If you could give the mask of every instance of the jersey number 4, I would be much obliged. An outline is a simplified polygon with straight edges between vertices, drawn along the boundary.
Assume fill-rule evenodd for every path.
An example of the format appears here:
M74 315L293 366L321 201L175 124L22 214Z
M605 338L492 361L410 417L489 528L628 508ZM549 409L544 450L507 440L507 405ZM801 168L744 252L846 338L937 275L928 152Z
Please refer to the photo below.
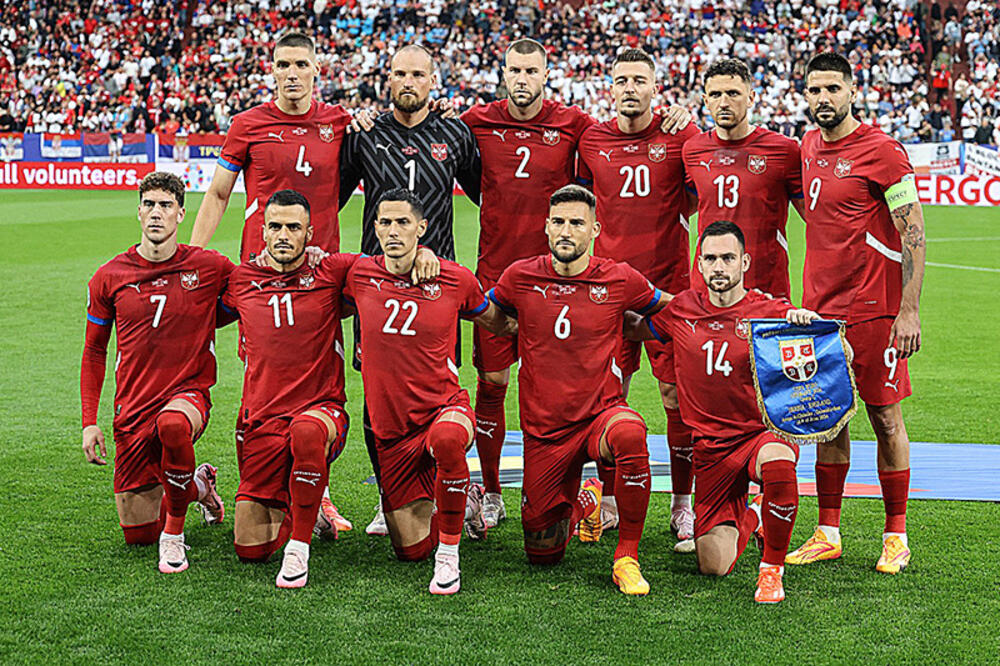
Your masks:
M308 161L307 162L304 158L306 148L302 144L299 149L299 150L295 167L295 171L302 173L305 177L309 177L313 169Z
M700 348L706 352L706 374L710 376L717 372L721 372L726 378L730 375L733 369L729 361L725 359L725 354L728 349L728 342L723 342L716 356L714 353L715 341L709 340Z

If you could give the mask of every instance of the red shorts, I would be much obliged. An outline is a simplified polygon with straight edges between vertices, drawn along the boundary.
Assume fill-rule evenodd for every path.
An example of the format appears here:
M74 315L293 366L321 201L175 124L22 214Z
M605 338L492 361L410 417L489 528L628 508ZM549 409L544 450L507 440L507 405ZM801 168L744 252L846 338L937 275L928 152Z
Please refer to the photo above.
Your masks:
M662 342L655 340L651 340L641 343L623 339L621 354L621 367L624 377L629 377L639 370L641 362L641 350L644 345L651 367L652 373L657 380L672 384L676 384L676 375L674 365L673 340Z
M474 423L475 417L466 395L462 400L442 408L430 423L407 436L390 442L385 440L376 439L376 448L380 474L379 479L383 511L390 512L399 509L415 501L433 499L436 470L435 460L431 454L428 439L429 429L447 413L455 411L463 413Z
M473 363L477 370L484 372L498 372L507 369L518 361L518 336L498 336L491 333L480 326L473 326Z
M242 441L237 440L237 455L240 477L236 497L237 501L244 500L269 502L289 506L288 482L292 465L290 434L291 417L280 417L268 420L245 433ZM344 448L350 420L342 404L334 402L323 402L301 411L316 410L322 412L334 422L337 432L335 440L331 443L327 460L328 464L337 458Z
M799 446L782 440L772 433L766 431L733 441L728 446L712 440L701 439L694 442L694 472L696 480L696 489L694 502L695 522L695 538L702 536L716 526L726 523L735 523L747 506L749 485L750 481L761 482L756 473L756 459L762 447L770 442L784 444L793 450L797 461L799 453Z
M598 461L600 454L600 440L613 416L624 413L636 416L641 420L641 416L623 403L606 409L589 421L568 430L558 438L540 439L524 434L524 473L522 487L522 523L526 529L533 531L542 530L568 517L580 488L583 465L589 460Z
M199 390L185 390L172 395L162 402L161 406L135 431L114 431L115 454L114 461L113 487L115 493L131 491L147 485L162 483L161 471L162 446L156 430L156 415L170 402L175 399L183 399L195 407L201 415L202 429L193 435L195 442L207 426L210 414L211 404L208 394Z
M912 394L907 359L900 359L894 347L890 346L890 333L894 317L882 317L875 319L850 325L846 328L846 336L854 352L853 368L860 397L866 404L878 406L895 404Z

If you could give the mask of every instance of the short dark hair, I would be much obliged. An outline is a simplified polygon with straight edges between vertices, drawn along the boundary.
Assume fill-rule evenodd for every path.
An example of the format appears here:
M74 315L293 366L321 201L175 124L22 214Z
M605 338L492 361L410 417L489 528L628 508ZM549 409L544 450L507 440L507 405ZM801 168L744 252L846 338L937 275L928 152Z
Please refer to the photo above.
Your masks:
M287 206L291 206L298 205L303 207L307 215L307 219L311 217L310 207L308 199L301 193L297 191L289 189L284 189L273 193L269 198L264 208L265 212L270 205Z
M428 48L418 43L406 44L394 52L390 58L390 67L396 56L397 56L408 51L417 51L426 55L429 60L432 72L436 67L434 56Z
M752 84L753 80L748 66L743 61L732 58L722 58L712 63L706 70L703 76L703 83L707 83L710 78L717 76L733 76L739 78L748 84Z
M596 211L596 199L593 193L589 190L579 185L573 184L568 184L558 189L551 195L549 203L550 208L562 203L579 202L587 204L592 211Z
M139 195L140 201L145 193L149 191L156 190L164 191L173 195L177 204L181 207L184 207L185 191L185 183L176 175L171 173L160 171L155 171L146 175L139 184Z
M808 79L809 74L816 71L828 71L839 72L847 82L853 82L853 70L849 61L843 56L834 52L824 52L814 56L807 64L805 76Z
M303 32L295 31L288 31L283 33L275 42L274 51L281 47L306 47L313 55L316 52L314 40Z
M512 52L524 55L529 55L535 53L540 53L545 61L547 58L547 53L543 45L539 42L533 39L527 38L523 38L514 41L508 47L505 52L505 59L508 54Z
M631 62L639 62L647 64L654 73L656 69L654 61L650 55L640 48L623 48L616 56L612 66L612 69L620 63Z
M739 244L742 251L745 251L745 238L743 233L739 226L730 221L724 220L719 220L712 223L705 228L700 237L699 242L699 247L704 242L705 238L718 236L731 235L735 236Z
M380 206L385 202L405 202L409 204L418 219L424 219L424 208L423 203L417 194L411 190L406 188L398 187L389 190L383 193L377 201L375 208L377 216Z

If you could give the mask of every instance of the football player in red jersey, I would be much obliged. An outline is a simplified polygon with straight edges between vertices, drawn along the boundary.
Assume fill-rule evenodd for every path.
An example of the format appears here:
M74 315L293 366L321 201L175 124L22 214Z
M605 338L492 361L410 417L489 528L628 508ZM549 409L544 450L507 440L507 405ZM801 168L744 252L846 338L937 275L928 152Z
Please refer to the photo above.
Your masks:
M698 134L685 144L683 154L689 188L697 198L699 233L716 220L731 221L738 225L746 236L747 250L753 260L745 279L747 287L785 298L790 297L790 284L786 227L789 202L803 214L800 151L797 141L762 127L751 125L749 112L756 98L750 69L742 61L726 58L715 62L705 71L703 100L715 123L715 127ZM696 271L692 274L691 287L705 290L705 284Z
M646 325L632 328L642 338L673 339L680 406L684 419L694 429L694 455L698 489L695 499L695 542L700 572L712 575L729 574L752 534L764 540L755 600L761 603L777 603L784 599L782 579L784 562L799 502L795 466L799 449L764 429L758 407L750 369L746 323L747 319L780 317L804 326L818 318L817 313L795 308L788 300L745 289L743 277L752 265L740 227L728 221L716 221L702 231L697 268L709 289L688 289L673 298L666 308L646 319ZM762 485L762 499L746 506L750 480Z
M239 173L244 173L247 194L240 254L241 261L254 257L262 250L263 204L276 191L290 188L303 193L310 202L314 227L312 243L327 252L339 252L339 193L340 149L351 116L341 107L313 99L314 83L319 71L313 39L299 32L286 32L276 42L273 53L272 72L276 82L275 99L236 115L229 130L211 183L197 215L191 237L192 245L206 247L220 223ZM337 530L349 530L352 526L330 501L328 490L324 489L324 498L317 519L317 530L335 534ZM241 437L244 429L238 419L237 438Z
M404 188L385 192L377 203L374 224L383 255L361 258L348 273L344 299L358 311L363 352L362 374L376 446L382 501L390 538L398 558L407 562L428 558L435 540L439 542L430 593L453 594L460 590L458 547L465 517L481 514L482 486L471 484L465 454L475 438L468 393L459 386L455 354L458 317L470 319L498 334L513 332L517 325L486 299L480 284L468 269L444 259L437 280L415 285L409 278L418 251L418 241L429 225L417 194Z
M537 234L537 223L547 215L551 193L575 179L575 155L582 132L595 121L577 107L546 100L543 95L548 74L546 50L538 41L524 38L513 41L505 51L503 75L509 98L471 108L460 117L473 130L479 145L482 167L479 252L476 274L486 289L493 285L505 269L515 261L548 252L543 234ZM484 328L475 327L473 361L479 373L476 401L477 446L486 492L483 515L491 527L506 516L500 493L499 466L506 430L504 403L512 365L517 361L517 338L495 337ZM657 111L664 132L678 132L688 124L691 115L684 109L676 106ZM617 524L612 495L604 501L606 526Z
M600 522L601 482L591 478L580 488L581 469L587 460L601 461L616 468L620 538L614 555L613 579L624 594L645 595L650 589L638 566L638 551L650 495L650 475L645 426L641 416L627 406L622 393L622 374L615 359L621 344L624 311L650 312L662 306L661 292L629 265L588 255L588 249L600 232L593 194L579 185L568 185L553 193L545 228L551 253L517 261L506 269L488 295L507 314L518 318L519 399L524 441L524 475L522 497L522 523L528 560L539 565L561 561L574 524L584 518Z
M806 133L801 146L805 192L806 248L803 303L825 316L847 319L847 337L855 352L853 365L860 397L864 402L877 440L879 477L886 511L882 553L875 569L893 575L909 564L910 554L906 532L906 507L909 490L909 441L899 402L912 393L906 360L920 349L919 299L924 273L925 251L924 222L915 187L913 169L902 146L879 129L857 120L850 111L857 92L850 63L837 53L821 53L807 65L805 96L818 128ZM801 564L840 557L842 550L839 531L841 504L850 457L850 438L845 428L835 440L818 446L816 472L820 522L814 536L788 557L788 563Z
M184 183L172 174L153 172L140 182L138 216L142 232L140 243L101 266L88 285L87 328L81 368L83 451L89 463L106 466L106 443L97 416L111 329L116 328L118 355L115 363L114 438L115 442L114 493L126 544L151 544L159 540L159 571L176 574L189 568L183 530L188 503L198 501L208 524L221 523L225 510L215 487L216 469L205 462L196 469L193 444L207 424L210 409L209 390L216 380L214 349L217 304L233 265L219 253L177 243L177 229L184 216Z
M681 153L684 143L699 132L692 124L674 134L663 133L650 106L656 87L655 63L643 50L631 48L620 51L611 69L617 117L588 129L580 140L580 181L592 188L597 200L597 214L603 228L595 244L595 254L626 262L667 293L678 293L689 286L688 196L684 186L684 169ZM679 540L674 548L680 552L693 552L691 430L682 422L677 404L672 345L649 340L645 346L666 414L673 491L671 525ZM632 375L639 369L642 345L625 340L620 360L626 396ZM599 539L602 524L592 527L585 521L581 526L581 540ZM602 475L606 497L614 494L613 470Z
M273 52L272 73L275 79L275 99L236 115L226 137L212 181L200 208L192 231L191 244L205 247L221 221L239 172L244 171L247 192L244 228L239 259L246 260L262 250L263 205L271 194L282 189L293 189L304 194L310 202L316 224L312 243L328 252L339 251L339 152L351 116L341 107L313 99L314 81L319 72L314 42L309 36L297 32L288 32L277 40Z

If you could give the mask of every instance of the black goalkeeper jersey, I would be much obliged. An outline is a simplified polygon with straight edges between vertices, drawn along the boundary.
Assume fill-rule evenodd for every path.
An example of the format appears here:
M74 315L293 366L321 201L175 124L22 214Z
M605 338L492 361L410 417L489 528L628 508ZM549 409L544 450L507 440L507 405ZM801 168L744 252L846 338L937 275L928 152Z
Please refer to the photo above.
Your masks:
M453 184L456 179L470 199L478 205L480 200L481 165L477 143L470 129L459 119L444 119L432 111L420 125L410 128L399 123L390 111L377 117L372 131L352 133L346 137L342 147L340 163L341 168L340 207L344 206L360 182L364 183L364 206L361 251L366 254L382 254L374 229L375 205L384 192L399 187L413 190L423 202L428 228L420 243L446 259L455 260L453 228Z

